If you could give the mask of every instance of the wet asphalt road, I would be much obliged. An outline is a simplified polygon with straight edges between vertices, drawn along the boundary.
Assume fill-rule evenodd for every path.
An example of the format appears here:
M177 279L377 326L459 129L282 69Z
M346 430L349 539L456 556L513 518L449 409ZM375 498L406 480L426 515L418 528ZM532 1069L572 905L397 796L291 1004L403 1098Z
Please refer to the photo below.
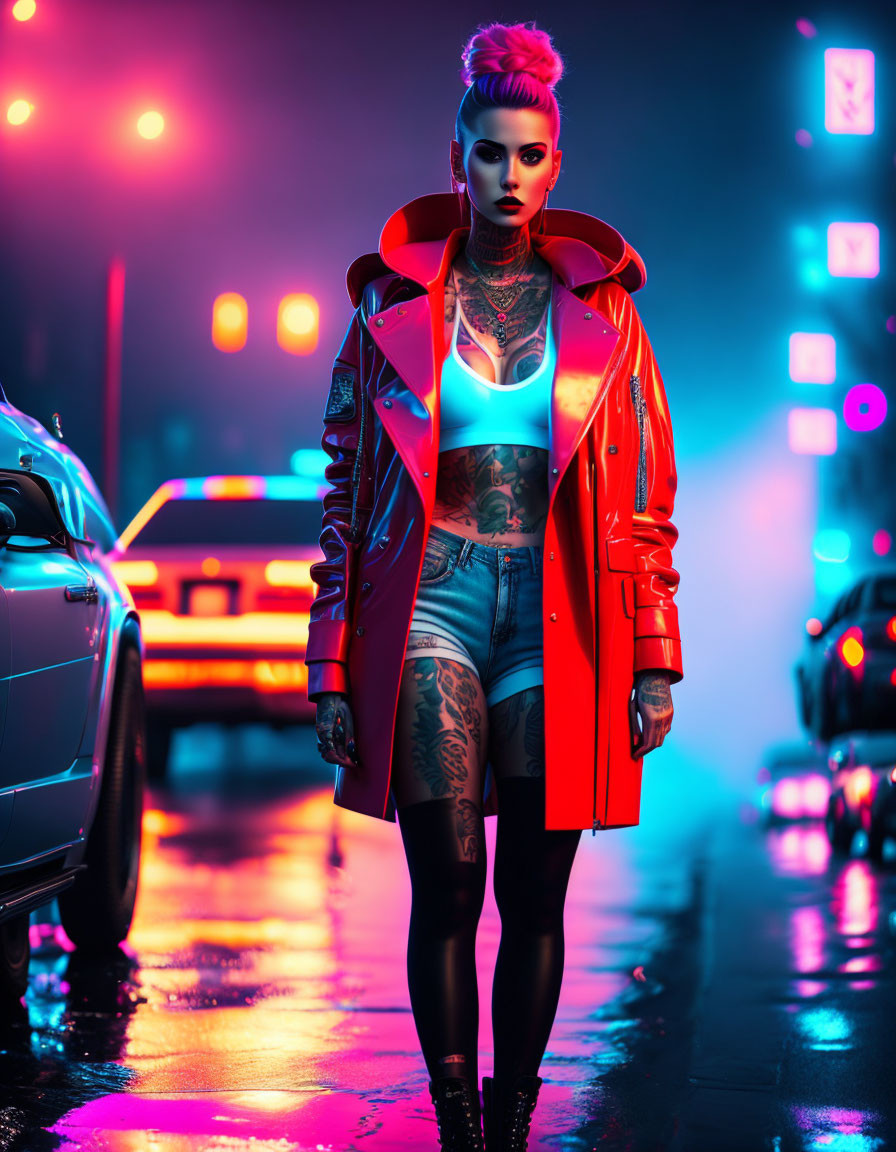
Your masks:
M70 952L49 908L36 918L30 988L20 1012L6 1023L0 1044L0 1150L85 1149L150 1152L435 1149L436 1129L407 995L405 953L410 894L397 826L348 813L332 805L329 769L315 764L313 729L276 737L251 728L232 745L213 729L178 735L172 779L148 794L140 894L131 937L116 959L99 965ZM566 905L566 967L558 1014L540 1074L545 1078L530 1137L529 1149L873 1152L896 1147L896 853L877 869L859 855L833 856L819 824L764 829L744 799L677 763L672 745L648 757L641 827L582 838ZM496 820L488 820L489 888L479 934L480 1074L491 1072L490 987L499 929L491 888Z

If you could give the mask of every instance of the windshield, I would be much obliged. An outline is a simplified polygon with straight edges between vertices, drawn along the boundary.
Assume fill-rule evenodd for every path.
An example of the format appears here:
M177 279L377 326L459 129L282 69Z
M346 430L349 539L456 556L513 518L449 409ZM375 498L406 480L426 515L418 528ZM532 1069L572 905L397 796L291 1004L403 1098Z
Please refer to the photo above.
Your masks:
M888 577L876 579L874 590L874 603L877 608L892 608L896 607L896 577Z
M171 499L165 502L134 538L130 545L293 545L312 545L318 543L321 530L322 505L319 501L279 499L236 499Z

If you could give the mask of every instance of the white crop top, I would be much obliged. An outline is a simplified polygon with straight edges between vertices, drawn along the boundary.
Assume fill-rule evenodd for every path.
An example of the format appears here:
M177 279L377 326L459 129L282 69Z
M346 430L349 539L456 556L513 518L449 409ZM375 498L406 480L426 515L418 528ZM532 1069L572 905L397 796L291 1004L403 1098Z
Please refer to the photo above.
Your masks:
M490 444L516 444L548 449L550 445L550 415L554 372L556 359L551 322L551 294L548 306L546 344L542 362L532 375L515 384L499 385L486 379L467 365L458 354L456 344L461 309L458 295L450 348L443 364L440 389L440 452L463 446Z

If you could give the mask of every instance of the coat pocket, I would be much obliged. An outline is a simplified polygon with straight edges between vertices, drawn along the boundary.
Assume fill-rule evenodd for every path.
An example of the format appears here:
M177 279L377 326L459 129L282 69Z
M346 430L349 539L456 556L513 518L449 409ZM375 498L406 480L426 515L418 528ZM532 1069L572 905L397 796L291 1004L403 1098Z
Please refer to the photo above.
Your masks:
M633 573L637 571L637 566L635 558L634 540L629 536L622 537L609 537L605 539L605 548L607 560L607 568L612 570Z
M646 510L647 502L647 470L646 447L646 406L639 374L632 374L630 378L630 391L638 423L639 437L639 448L636 487L635 512L642 512Z

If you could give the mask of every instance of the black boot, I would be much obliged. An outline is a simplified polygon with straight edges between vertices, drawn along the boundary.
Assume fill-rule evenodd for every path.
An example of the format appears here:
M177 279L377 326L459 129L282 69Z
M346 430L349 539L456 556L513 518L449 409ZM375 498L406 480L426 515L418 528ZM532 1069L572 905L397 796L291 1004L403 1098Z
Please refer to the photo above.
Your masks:
M485 1139L485 1152L527 1152L528 1146L527 1140L531 1118L542 1082L542 1078L530 1075L521 1075L509 1083L489 1077L483 1077L483 1119Z
M478 1089L463 1077L442 1077L429 1083L429 1089L436 1112L440 1146L443 1152L484 1152L481 1122L481 1109Z

